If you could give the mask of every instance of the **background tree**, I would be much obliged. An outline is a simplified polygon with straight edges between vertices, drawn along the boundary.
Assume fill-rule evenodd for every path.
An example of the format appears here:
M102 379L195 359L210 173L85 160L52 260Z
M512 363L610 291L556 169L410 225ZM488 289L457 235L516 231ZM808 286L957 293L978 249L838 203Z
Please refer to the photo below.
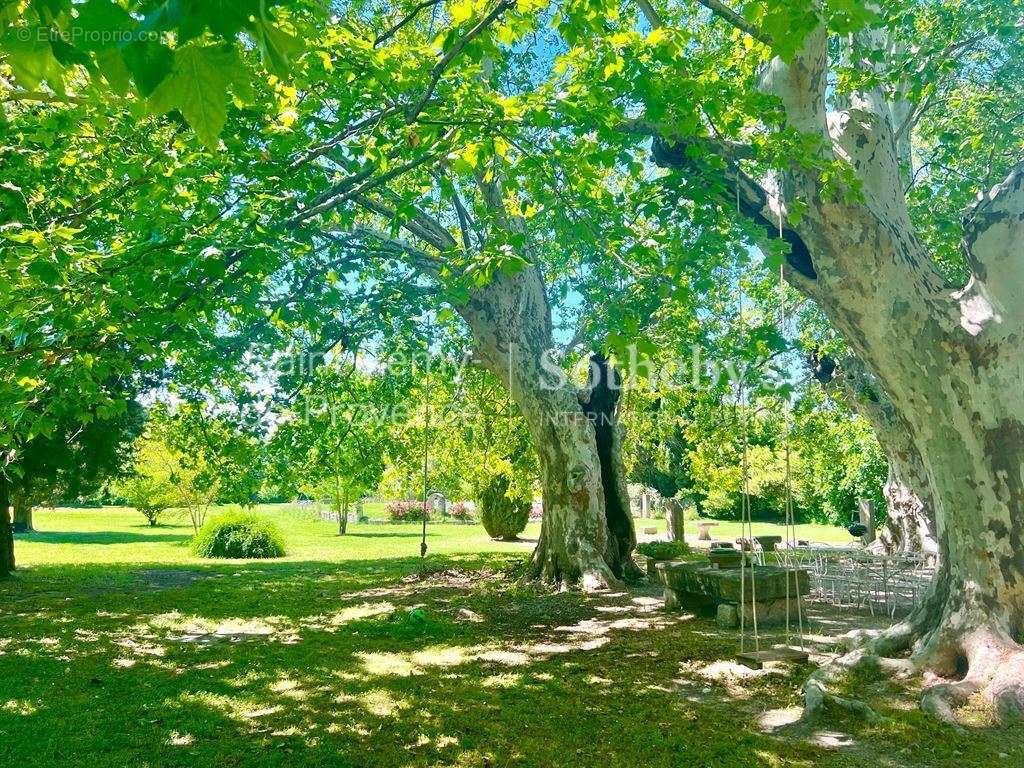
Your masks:
M385 373L368 373L360 370L355 360L338 359L319 366L270 441L269 452L279 456L278 465L284 468L285 476L278 483L283 487L289 487L320 500L328 501L330 508L338 517L339 535L346 533L350 506L379 485L384 466L385 452L390 444L393 427L393 406L401 401L401 382Z
M211 412L211 404L193 401L180 402L173 410L159 404L151 410L147 438L161 444L150 455L154 463L152 470L156 475L168 477L175 490L177 506L185 509L196 532L202 526L210 507L216 502L251 506L261 486L264 469L260 442L253 436L245 433L225 415Z
M132 442L142 430L144 422L144 410L133 400L126 400L121 415L104 419L85 420L89 415L83 415L83 423L62 423L48 436L40 435L21 446L14 454L17 458L8 469L16 478L11 484L16 533L32 529L32 507L44 503L53 504L59 501L77 501L96 492L107 482L120 476L132 459Z
M145 517L150 526L156 526L161 516L178 503L178 494L172 478L175 462L168 448L162 443L148 436L142 436L137 440L135 465L132 473L115 483L114 491Z

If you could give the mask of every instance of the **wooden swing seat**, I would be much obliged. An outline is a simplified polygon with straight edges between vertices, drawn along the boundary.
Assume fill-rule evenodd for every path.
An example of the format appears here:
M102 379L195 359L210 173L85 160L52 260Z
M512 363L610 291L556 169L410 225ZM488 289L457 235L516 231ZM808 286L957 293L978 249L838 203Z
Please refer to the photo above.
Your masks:
M803 663L807 662L809 657L807 652L791 647L778 647L757 651L740 652L736 656L737 662L752 669L762 669L767 663L776 662L786 662Z

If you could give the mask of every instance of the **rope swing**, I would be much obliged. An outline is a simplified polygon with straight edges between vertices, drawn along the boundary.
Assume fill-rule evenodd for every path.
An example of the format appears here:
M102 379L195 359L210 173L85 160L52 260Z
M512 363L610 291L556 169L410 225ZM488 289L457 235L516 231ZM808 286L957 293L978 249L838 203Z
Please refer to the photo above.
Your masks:
M790 602L791 594L790 590L791 576L796 599L799 646L801 651L805 650L804 632L802 614L802 600L799 587L799 571L795 565L795 560L792 555L797 545L793 500L790 437L792 426L790 399L787 395L784 406L784 437L786 498L785 503L785 542L787 553L784 559L784 566L786 570L786 618L785 631L786 645L790 646L792 642L791 629ZM780 331L785 334L787 322L784 268L780 263L779 272L780 315Z
M786 397L784 408L785 501L784 524L786 554L776 553L776 560L784 568L786 609L785 620L785 645L762 652L758 621L758 614L756 569L766 565L765 552L759 548L755 548L749 484L749 413L744 376L740 376L737 388L736 411L742 412L741 445L741 552L740 652L737 658L743 663L759 668L767 661L792 660L806 661L802 604L799 581L799 570L792 555L797 544L792 487L792 470L790 436L792 425L790 396ZM785 335L788 321L786 303L784 267L779 265L780 334ZM740 264L737 258L737 273L738 319L741 334L745 334L744 311L744 296ZM754 653L746 653L747 639L746 617L747 611L747 575L751 584L749 589ZM793 592L795 592L796 620L799 650L793 647L791 609ZM780 239L783 233L781 196L778 211L778 229ZM739 175L737 171L737 213L739 213Z
M747 575L749 570L754 649L756 653L760 651L760 640L757 617L756 581L752 562L748 569L748 557L753 555L753 544L751 510L749 488L749 416L746 399L745 375L741 373L737 385L736 409L742 417L741 440L741 555L740 560L741 578L740 627L740 653L746 651L746 593ZM745 337L744 303L741 269L737 258L737 312L740 328L741 340Z

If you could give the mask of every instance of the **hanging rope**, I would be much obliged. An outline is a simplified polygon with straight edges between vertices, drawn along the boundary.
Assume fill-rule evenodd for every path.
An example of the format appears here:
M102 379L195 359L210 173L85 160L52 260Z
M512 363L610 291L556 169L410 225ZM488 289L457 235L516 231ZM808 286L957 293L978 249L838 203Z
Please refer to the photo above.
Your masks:
M740 563L741 573L740 632L740 652L745 651L746 641L746 591L747 571L750 570L751 613L755 651L760 651L760 642L757 615L756 581L752 562L749 568L747 563L749 546L749 555L753 557L753 545L751 511L749 492L749 444L748 437L749 419L746 407L745 375L741 374L738 383L736 404L738 411L742 416L741 434L742 438L741 453L741 558ZM741 339L745 338L744 300L741 269L737 258L737 279L738 320L740 327Z
M799 570L796 566L794 556L797 544L792 488L792 474L790 437L792 425L790 399L788 395L784 404L784 435L786 499L785 504L785 533L787 552L785 560L786 566L786 645L791 644L790 577L792 575L797 610L798 630L800 649L805 651L805 645L802 615L802 601L799 585ZM784 336L787 330L786 291L783 265L779 267L780 316L780 333Z

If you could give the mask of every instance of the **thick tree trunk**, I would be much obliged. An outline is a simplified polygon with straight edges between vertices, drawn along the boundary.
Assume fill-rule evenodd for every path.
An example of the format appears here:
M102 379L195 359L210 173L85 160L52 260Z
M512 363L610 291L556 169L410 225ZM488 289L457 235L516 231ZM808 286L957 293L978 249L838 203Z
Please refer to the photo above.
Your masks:
M33 530L32 505L27 496L23 493L17 491L12 495L13 507L13 522L12 529L14 533L25 533Z
M0 473L0 577L5 577L15 570L14 542L10 516L10 504L9 481Z
M872 548L888 555L907 555L918 554L938 558L939 548L933 532L930 509L917 489L922 487L918 484L908 484L894 462L890 460L889 476L883 490L887 505L887 517L884 526Z
M1002 318L976 283L959 293L940 284L929 271L908 276L893 267L922 269L928 262L907 221L896 219L883 229L862 210L848 205L818 204L802 237L812 243L816 276L809 289L860 357L874 370L908 438L902 451L889 442L888 452L904 481L889 488L896 501L904 500L912 518L923 499L908 498L901 488L929 489L943 576L934 582L931 595L912 616L873 647L909 652L912 668L942 682L926 689L922 706L950 721L954 706L980 691L1004 713L1024 713L1024 548L1024 388L1020 357L1017 313L1024 307L1001 307ZM864 263L877 270L869 279L864 276Z
M965 220L963 250L971 278L961 289L949 285L918 238L905 201L896 111L881 89L853 93L839 102L847 108L829 113L829 49L826 29L822 23L791 57L774 59L762 74L761 87L779 100L787 127L817 140L822 164L845 163L856 177L856 189L828 190L813 163L793 164L765 181L744 177L742 166L722 150L733 163L722 183L731 184L742 213L760 228L763 243L780 238L787 244L786 279L815 301L878 380L916 449L931 490L941 569L924 603L907 619L868 645L871 657L909 651L909 659L884 659L886 668L931 673L944 682L928 687L921 703L930 711L951 719L953 705L980 691L1005 712L1024 712L1024 432L1024 373L1020 349L1024 322L1024 162L990 191L983 191ZM654 149L657 162L687 169L694 167L684 149L662 139ZM821 675L814 675L807 688L808 713L816 711L825 699ZM886 56L884 32L871 28L862 42Z
M607 586L623 578L636 576L632 555L636 540L625 488L624 468L621 456L621 428L606 384L600 384L581 396L569 388L549 389L537 387L514 396L526 418L540 462L544 509L540 538L530 566L534 575L553 582L583 582L585 587Z
M554 583L580 583L586 588L609 586L640 574L631 557L636 541L629 505L621 451L622 429L617 412L618 393L613 373L600 355L593 358L591 386L580 393L568 382L552 356L551 318L541 277L531 266L514 275L498 274L490 284L478 290L460 311L474 332L476 359L501 379L524 415L540 464L544 511L540 538L531 560L530 575Z

